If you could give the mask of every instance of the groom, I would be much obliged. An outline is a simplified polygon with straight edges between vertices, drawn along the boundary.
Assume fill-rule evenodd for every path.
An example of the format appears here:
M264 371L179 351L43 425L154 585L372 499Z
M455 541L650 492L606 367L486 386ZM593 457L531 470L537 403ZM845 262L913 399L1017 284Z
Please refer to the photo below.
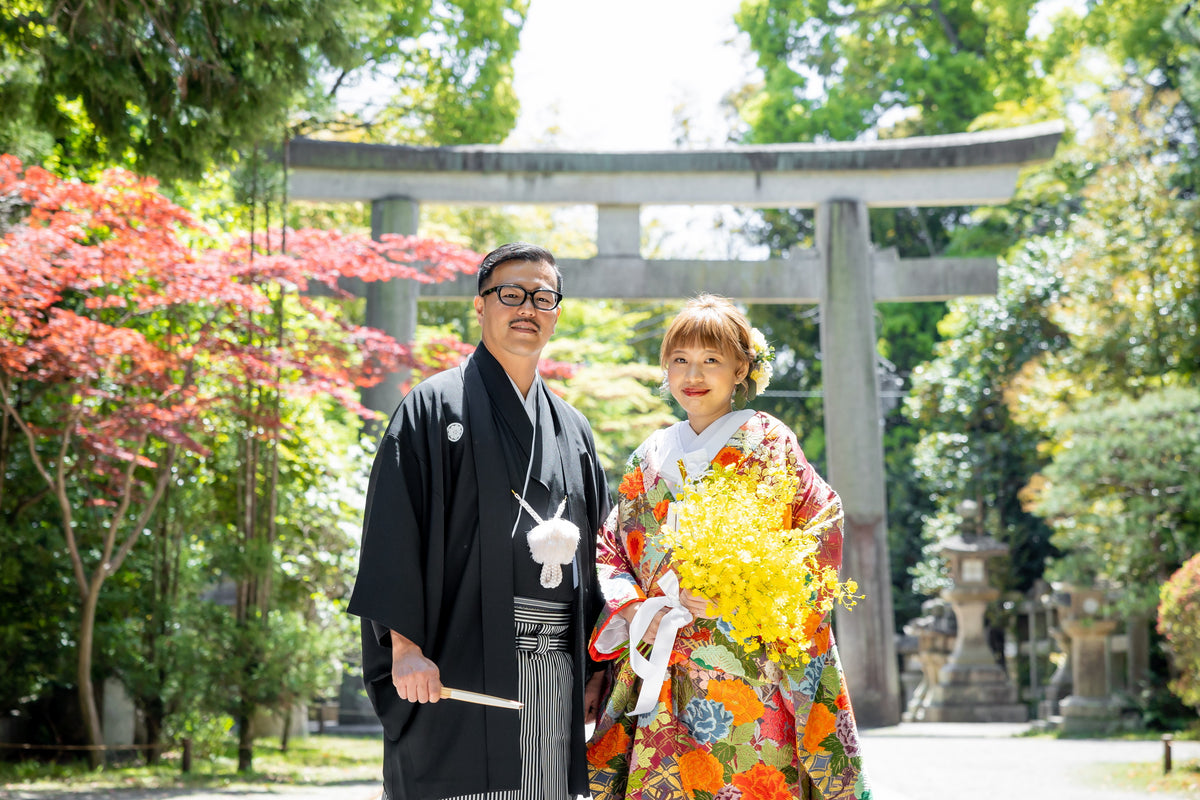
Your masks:
M603 603L595 573L595 535L609 508L605 480L587 420L545 386L536 368L561 312L561 275L551 253L537 246L514 242L492 251L481 262L474 306L483 341L464 364L421 381L400 403L379 446L368 489L359 571L348 610L362 618L364 683L385 731L384 793L390 800L461 797L494 797L551 800L588 793L584 745L585 681L588 676L587 639ZM565 548L559 581L542 579L547 554L530 550L529 531L537 522L521 501L543 519L551 519L565 498L562 516L578 529L578 543ZM444 686L523 701L522 711L439 699Z

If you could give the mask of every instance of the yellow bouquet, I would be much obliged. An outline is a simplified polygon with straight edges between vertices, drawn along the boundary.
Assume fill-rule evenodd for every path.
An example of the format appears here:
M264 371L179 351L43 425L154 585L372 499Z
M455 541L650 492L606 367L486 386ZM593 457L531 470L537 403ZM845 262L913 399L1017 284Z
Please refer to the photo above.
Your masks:
M718 463L699 482L687 482L675 504L675 525L662 527L663 541L673 549L672 557L683 586L710 598L709 612L717 614L732 628L731 637L742 642L750 653L765 645L767 656L784 667L808 663L816 629L837 601L851 608L858 598L856 581L839 582L836 568L820 565L818 555L822 534L842 521L841 504L831 504L802 528L793 528L791 508L798 486L798 477L781 465L761 467Z

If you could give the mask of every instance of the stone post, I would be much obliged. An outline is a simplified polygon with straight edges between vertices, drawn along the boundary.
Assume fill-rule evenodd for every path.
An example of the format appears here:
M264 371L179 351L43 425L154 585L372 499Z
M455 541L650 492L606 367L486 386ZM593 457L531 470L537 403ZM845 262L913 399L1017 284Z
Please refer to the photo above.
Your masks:
M1034 703L1036 709L1040 698L1038 637L1036 627L1038 615L1038 602L1035 595L1032 599L1027 600L1022 606L1022 611L1026 614L1027 624L1027 636L1029 675L1029 700ZM1020 649L1018 645L1018 654Z
M1127 689L1132 693L1137 693L1151 677L1149 663L1151 618L1144 614L1138 613L1129 616L1126 621L1126 627L1128 643L1127 660Z
M110 677L104 680L102 691L102 705L101 712L102 720L103 742L106 746L115 747L133 744L135 738L137 713L135 703L120 680Z
M400 342L407 344L416 336L418 284L411 280L397 279L388 281L377 281L366 284L366 325L384 331ZM387 233L416 235L418 226L419 204L411 199L400 197L388 197L372 201L371 217L372 237L376 239ZM410 369L403 368L388 375L379 383L362 391L362 402L368 408L389 415L395 410L404 394L403 387L410 375Z
M1071 644L1070 639L1061 627L1053 627L1048 632L1063 657L1047 684L1044 691L1044 697L1039 704L1039 717L1043 719L1059 716L1061 712L1060 704L1062 699L1071 693L1072 683L1071 675L1072 671Z
M1119 727L1120 705L1112 696L1109 669L1108 637L1117 630L1117 621L1100 617L1105 594L1102 588L1069 586L1069 611L1067 617L1059 623L1071 642L1072 694L1060 702L1064 731L1070 733L1100 733L1113 731Z
M859 724L866 728L898 724L900 717L899 681L895 650L890 571L886 535L886 501L881 420L877 374L872 257L866 204L853 200L836 200L823 203L817 209L817 243L824 267L820 325L829 481L842 498L845 513L842 577L856 580L864 597L853 610L838 607L835 612L838 645Z

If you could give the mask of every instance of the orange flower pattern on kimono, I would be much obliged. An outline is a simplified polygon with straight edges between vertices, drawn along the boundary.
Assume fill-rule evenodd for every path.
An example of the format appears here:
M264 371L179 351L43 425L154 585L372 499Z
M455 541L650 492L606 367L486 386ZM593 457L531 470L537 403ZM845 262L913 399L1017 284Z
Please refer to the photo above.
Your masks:
M679 630L657 707L637 718L626 713L635 706L641 683L629 664L624 619L615 612L627 604L662 593L656 582L673 566L658 531L675 496L661 474L660 450L665 430L652 435L630 458L618 501L598 539L598 570L607 605L592 640L591 656L612 662L613 689L589 745L592 795L598 800L707 800L817 798L824 800L868 800L872 796L863 771L857 730L829 620L817 624L809 664L784 671L759 649L753 653L729 636L730 627L721 619L699 619ZM714 463L756 465L783 464L801 478L791 513L797 527L840 499L807 462L791 430L771 416L758 411L736 432L714 458ZM841 566L841 528L828 532L820 547L821 564ZM624 634L626 647L608 647Z
M747 772L733 775L733 785L742 790L741 800L790 800L793 796L790 792L784 776L780 771L763 763L758 763Z
M732 713L734 726L759 719L763 714L765 707L755 694L752 688L745 682L734 680L711 680L708 685L708 697L721 704Z
M715 793L723 787L723 772L721 764L716 758L706 751L697 749L686 752L679 759L679 766L685 791L693 795L698 790L710 793Z
M634 499L644 492L643 476L640 469L635 469L623 475L619 488L619 492L622 497L626 499Z

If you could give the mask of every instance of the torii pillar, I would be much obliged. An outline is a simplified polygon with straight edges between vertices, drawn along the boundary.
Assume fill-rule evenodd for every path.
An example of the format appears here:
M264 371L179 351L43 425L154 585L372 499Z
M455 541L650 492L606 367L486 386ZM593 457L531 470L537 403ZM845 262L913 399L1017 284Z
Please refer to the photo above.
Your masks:
M521 203L552 205L588 204L598 207L597 257L583 260L560 259L568 299L679 300L701 292L720 294L745 303L819 303L829 483L841 494L845 512L843 578L855 578L864 597L853 610L836 612L837 638L859 725L870 727L897 724L901 710L894 637L887 539L882 426L875 352L874 307L875 302L934 300L996 292L996 259L898 259L894 250L876 250L869 239L867 208L988 205L1010 199L1021 168L1051 158L1063 129L1059 122L1014 129L872 142L731 147L708 151L600 152L517 151L489 146L415 147L298 140L290 142L290 197L300 200L373 202L373 233L408 232L419 203L494 205ZM813 208L817 216L816 248L769 261L649 260L640 256L640 211L645 205L716 204L756 208ZM416 328L416 294L379 289L368 305L387 332L407 342ZM421 296L466 300L476 294L474 275L421 287ZM367 405L389 414L399 400L399 376Z
M853 199L829 201L818 206L816 217L817 247L825 270L820 311L820 337L824 415L826 439L839 445L827 448L828 481L839 492L845 509L842 576L856 579L865 596L853 610L836 609L837 641L856 711L863 716L863 726L898 724L902 710L898 689L898 668L894 645L893 610L887 540L886 496L882 431L876 358L874 268L866 205Z
M370 327L386 331L399 342L406 343L413 341L416 332L419 285L412 280L394 280L365 283L360 291L366 300L365 324ZM384 234L390 233L416 236L418 229L419 203L408 197L390 196L372 200L371 208L371 236L377 240ZM402 387L408 380L410 371L406 368L388 376L386 380L362 390L362 404L368 408L390 415L398 405L403 396Z

